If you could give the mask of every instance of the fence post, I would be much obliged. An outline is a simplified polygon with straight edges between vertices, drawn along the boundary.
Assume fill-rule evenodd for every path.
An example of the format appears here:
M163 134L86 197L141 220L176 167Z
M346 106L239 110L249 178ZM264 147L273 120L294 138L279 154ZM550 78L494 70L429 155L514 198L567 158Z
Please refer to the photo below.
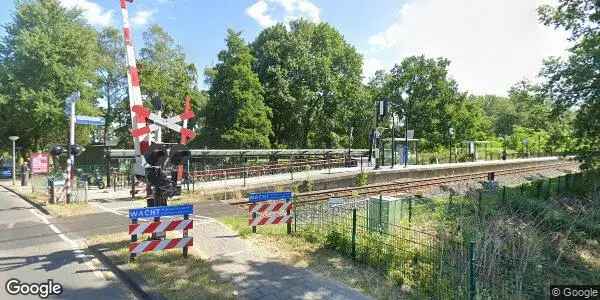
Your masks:
M378 214L379 216L378 221L378 225L379 233L382 233L383 229L382 222L382 194L380 194L379 197L379 207Z
M356 208L353 208L352 215L352 259L355 260L356 258L356 223L357 217Z
M502 202L503 206L505 205L507 200L506 197L506 186L503 186L502 198Z
M475 243L476 242L472 241L469 244L469 299L471 300L475 300L476 298L476 288L475 267Z
M253 220L256 219L257 215L254 211L252 214L252 218ZM256 233L256 226L252 226L252 233Z
M291 233L291 220L292 219L288 220L287 225L287 234L290 235ZM286 210L286 214L288 217L291 213L291 209L288 205L288 208ZM293 207L293 203L292 201L292 205Z
M408 216L409 226L410 226L412 219L412 196L411 198L410 196L409 201Z
M520 187L520 192L522 196L524 193L524 183L522 183Z
M482 217L482 193L483 195L482 191L478 191L477 206L478 204L477 211L479 220L481 221Z

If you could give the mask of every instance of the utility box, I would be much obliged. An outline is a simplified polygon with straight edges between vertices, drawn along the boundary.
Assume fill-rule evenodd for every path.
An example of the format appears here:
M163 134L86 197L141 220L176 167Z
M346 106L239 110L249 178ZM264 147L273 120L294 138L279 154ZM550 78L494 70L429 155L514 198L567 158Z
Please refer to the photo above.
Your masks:
M49 199L49 204L53 204L57 203L60 198L60 194L63 190L65 185L65 180L61 178L50 178L48 179Z
M368 203L368 227L369 231L386 233L390 233L393 229L393 225L397 225L401 222L404 215L408 210L408 198L398 198L386 196L374 196L369 198Z

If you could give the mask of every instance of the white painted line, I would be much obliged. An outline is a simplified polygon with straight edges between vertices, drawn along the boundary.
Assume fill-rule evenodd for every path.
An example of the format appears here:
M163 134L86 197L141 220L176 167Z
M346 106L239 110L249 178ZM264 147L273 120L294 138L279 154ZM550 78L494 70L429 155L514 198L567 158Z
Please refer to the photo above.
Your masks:
M113 213L114 214L123 216L128 214L121 212L120 212L116 210L109 208L97 203L90 203L94 206L98 208L107 212Z
M63 233L53 224L51 224L47 218L43 215L39 213L36 209L28 210L36 216L54 232L64 241L70 245L76 258L84 260L87 267L92 270L95 276L101 279L106 279L101 272L97 270L90 260L90 256L84 254L84 251L80 249L81 247L74 241L69 238Z
M233 256L252 250L250 249L243 249L245 250L241 250L227 253L221 254L218 256Z

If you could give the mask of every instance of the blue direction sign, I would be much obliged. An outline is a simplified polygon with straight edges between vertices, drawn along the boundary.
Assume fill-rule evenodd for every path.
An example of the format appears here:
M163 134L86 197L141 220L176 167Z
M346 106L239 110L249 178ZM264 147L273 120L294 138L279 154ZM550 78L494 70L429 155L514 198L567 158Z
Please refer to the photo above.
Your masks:
M193 205L178 205L176 206L162 206L158 207L138 208L129 210L129 219L148 218L161 217L170 216L189 215L193 214Z
M74 118L76 118L76 124L83 125L102 126L106 125L105 124L105 119L102 117L98 117L86 116L78 115Z
M249 201L254 203L257 202L267 201L274 200L282 200L289 201L292 197L292 192L266 192L262 193L250 193L249 197Z

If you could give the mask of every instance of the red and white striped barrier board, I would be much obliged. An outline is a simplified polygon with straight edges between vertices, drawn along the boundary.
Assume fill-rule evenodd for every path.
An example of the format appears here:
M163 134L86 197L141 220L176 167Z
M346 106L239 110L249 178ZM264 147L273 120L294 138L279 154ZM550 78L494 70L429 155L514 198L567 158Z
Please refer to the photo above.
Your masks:
M185 238L180 238L160 240L152 240L139 242L129 243L129 252L133 254L137 254L146 252L150 252L159 251L178 248L184 248L188 247L193 246L193 241L192 237L183 237Z
M193 229L193 221L189 218L193 213L193 206L189 204L185 205L167 206L157 206L142 208L129 209L129 217L131 222L128 226L128 232L131 237L131 242L128 247L130 254L130 261L134 260L137 254L179 248L183 248L183 256L187 257L188 251L188 247L193 246L193 239L189 235L188 230ZM165 233L170 231L182 231L182 238L165 239ZM145 241L137 241L145 234L152 234L152 239ZM150 218L155 220L151 222L139 223L140 218L146 219ZM183 219L176 219L177 216L183 216Z
M266 202L253 203L249 205L249 225L254 226L276 224L282 224L284 223L291 224L292 220L292 215L293 205L291 202L277 201L270 201Z
M178 230L188 230L193 228L193 220L165 220L167 221L156 222L137 224L129 224L129 235L136 234L138 235L143 234L147 234L163 232Z

